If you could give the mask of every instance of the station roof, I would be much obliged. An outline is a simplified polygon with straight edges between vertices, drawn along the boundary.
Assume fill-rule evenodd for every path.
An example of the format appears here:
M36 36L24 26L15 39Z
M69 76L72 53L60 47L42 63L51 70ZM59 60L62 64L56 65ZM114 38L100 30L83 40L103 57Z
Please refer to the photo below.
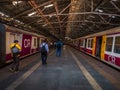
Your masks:
M72 39L80 37L98 32L104 31L112 28L120 26L120 0L0 0L0 16L1 22L5 23L9 25L15 26L15 27L30 31L30 32L34 32L45 35L46 36L51 36L55 38L62 38L62 39L66 38L70 38Z

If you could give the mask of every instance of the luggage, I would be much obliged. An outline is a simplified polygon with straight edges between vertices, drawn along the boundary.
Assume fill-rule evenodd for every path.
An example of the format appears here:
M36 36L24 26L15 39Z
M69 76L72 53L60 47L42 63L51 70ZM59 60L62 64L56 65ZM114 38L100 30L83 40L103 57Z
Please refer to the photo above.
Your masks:
M40 51L41 51L42 54L46 54L47 52L45 45L46 45L46 44L42 46Z
M14 53L19 53L19 50L16 46L16 44L11 48L13 54Z

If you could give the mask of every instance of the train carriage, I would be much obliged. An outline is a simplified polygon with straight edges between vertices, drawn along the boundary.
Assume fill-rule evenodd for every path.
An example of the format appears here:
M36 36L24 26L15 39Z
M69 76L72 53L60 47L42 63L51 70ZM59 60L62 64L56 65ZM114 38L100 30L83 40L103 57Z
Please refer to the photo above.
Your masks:
M109 35L106 36L106 47L104 55L104 58L105 60L113 65L118 66L120 67L120 33L117 34Z
M80 41L80 47L79 45L80 49L80 50L84 51L85 47L85 39L80 39L79 43Z
M116 27L118 28L115 28L101 32L97 33L82 37L79 38L72 41L76 41L79 40L79 49L82 51L86 52L88 54L98 58L102 61L120 70L120 27ZM76 48L76 45L75 46Z
M0 25L0 37L1 35L0 42L1 45L0 50L0 58L1 58L0 62L0 66L5 65L3 64L8 63L12 61L10 46L11 43L13 43L13 41L17 39L18 40L20 45L22 48L22 50L20 54L20 58L22 58L26 56L30 55L34 53L39 52L39 47L41 43L42 40L46 38L47 37L45 37L42 35L40 35L33 33L21 30L7 25L1 24Z

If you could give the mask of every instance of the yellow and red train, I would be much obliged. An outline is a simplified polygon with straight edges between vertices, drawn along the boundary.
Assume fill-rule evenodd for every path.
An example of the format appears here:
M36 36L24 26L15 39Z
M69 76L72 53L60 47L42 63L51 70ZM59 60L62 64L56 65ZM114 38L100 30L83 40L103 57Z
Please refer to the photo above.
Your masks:
M22 50L20 54L20 58L33 54L37 52L39 52L39 47L42 41L42 40L46 38L45 36L36 34L31 32L29 32L13 27L3 24L0 23L0 45L1 43L0 48L0 66L2 66L6 64L7 63L11 62L12 60L10 46L11 42L12 44L15 39L17 39L18 40L20 45L22 48Z
M85 52L86 53L93 56L98 58L102 61L120 70L120 27L116 27L118 28L115 28L101 32L97 33L82 37L75 39L71 42L73 42L72 45L78 49Z

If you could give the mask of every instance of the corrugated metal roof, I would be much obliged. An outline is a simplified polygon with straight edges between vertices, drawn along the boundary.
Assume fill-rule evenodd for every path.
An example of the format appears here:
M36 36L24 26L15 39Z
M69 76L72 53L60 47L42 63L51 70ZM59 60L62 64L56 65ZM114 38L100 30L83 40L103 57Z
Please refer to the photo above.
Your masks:
M33 31L33 29L39 30L37 31L42 34L48 36L50 35L58 38L62 38L64 39L65 37L74 38L83 37L81 36L88 35L94 33L99 32L116 27L120 26L120 0L15 0L17 1L13 0L0 0L0 11L9 16L2 15L1 13L1 22L23 29L28 29ZM14 1L14 5L13 6L13 1Z

